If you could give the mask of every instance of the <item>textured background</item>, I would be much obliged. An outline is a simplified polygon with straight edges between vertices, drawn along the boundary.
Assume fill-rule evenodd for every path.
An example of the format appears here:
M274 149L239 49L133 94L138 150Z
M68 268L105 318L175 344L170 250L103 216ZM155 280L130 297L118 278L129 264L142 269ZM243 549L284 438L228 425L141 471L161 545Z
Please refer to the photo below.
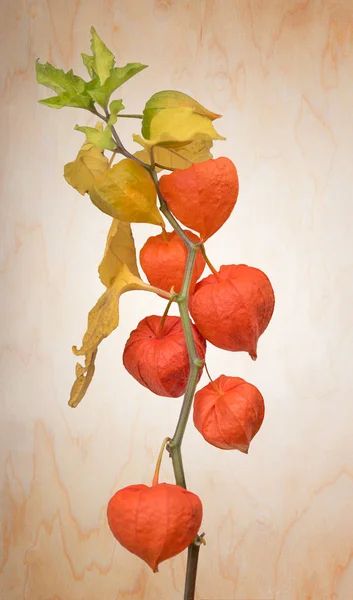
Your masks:
M0 600L181 600L186 554L161 565L159 574L153 574L144 563L115 544L104 519L107 500L117 488L136 482L149 483L162 438L173 433L181 401L155 397L135 382L121 366L121 352L127 336L143 316L163 311L164 301L136 291L122 298L122 325L101 347L94 381L80 408L68 409L67 401L76 362L70 348L81 341L87 313L103 290L95 271L103 252L109 219L67 185L62 176L63 165L74 158L83 138L72 126L95 122L77 109L53 111L36 103L47 94L35 83L35 58L84 74L79 52L89 50L89 28L92 24L117 56L120 65L137 60L151 65L122 89L128 112L140 112L149 96L159 89L177 88L193 96L209 108L224 115L217 128L228 140L216 144L215 155L228 155L238 166L241 189L238 205L225 227L208 242L209 255L216 265L243 262L263 269L272 281L278 298L274 319L259 344L259 358L254 364L247 355L227 353L209 346L208 363L214 378L222 373L244 377L260 388L266 400L266 419L247 456L234 452L223 452L207 445L189 423L183 451L189 488L202 497L207 545L201 549L197 600L349 600L353 599L352 325L353 286L352 185L353 91L353 3L343 0L2 0L0 25L1 163L0 313L1 317L1 417L0 462L1 497ZM132 150L131 135L140 123L124 121L120 134ZM157 228L134 226L137 246ZM162 478L174 481L170 462L164 460Z

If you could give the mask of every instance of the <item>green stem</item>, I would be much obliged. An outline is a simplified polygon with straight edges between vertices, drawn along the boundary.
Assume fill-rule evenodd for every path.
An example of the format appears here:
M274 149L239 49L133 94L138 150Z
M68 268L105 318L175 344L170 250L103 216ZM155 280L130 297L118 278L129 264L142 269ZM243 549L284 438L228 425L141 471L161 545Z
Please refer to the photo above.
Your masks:
M187 564L184 595L184 600L194 600L195 595L196 579L197 575L198 559L200 547L200 543L193 543L188 550Z
M192 332L192 328L187 306L193 268L199 246L192 244L190 240L188 242L188 255L183 284L182 289L177 299L190 361L190 372L182 406L177 425L172 439L168 444L168 449L171 455L176 482L179 485L186 488L186 483L182 460L181 445L190 413L198 380L199 372L202 367L204 361L198 356ZM185 579L184 600L194 600L199 552L200 540L200 536L196 536L195 540L191 543L188 549L187 567Z
M127 158L129 158L133 160L139 164L144 168L150 172L151 172L151 167L149 164L145 163L132 154L124 147L120 138L114 126L112 126L111 129L112 136L115 141L117 145L116 151L118 152ZM110 116L108 112L106 112L106 118L103 119L107 122L109 120L109 116Z
M190 362L190 372L181 410L173 438L169 441L167 448L171 456L176 483L186 489L186 482L182 460L181 445L190 413L200 371L205 361L198 356L192 332L191 322L188 310L188 302L192 275L197 253L200 248L200 244L195 244L190 240L169 210L166 202L160 190L157 174L153 166L144 163L126 150L123 145L114 127L112 127L112 135L117 144L118 151L126 157L131 159L143 166L149 173L154 183L160 204L160 210L170 224L184 242L188 250L187 260L182 287L180 292L175 298L178 304ZM195 539L189 546L184 593L184 600L194 600L199 547L203 540L203 535L197 535ZM106 112L106 118L109 119L109 113ZM152 165L154 160L152 155Z
M173 228L178 234L184 242L188 248L194 245L192 241L190 240L174 217L170 212L168 208L167 204L160 190L159 185L158 178L154 169L150 173L155 185L158 197L160 204L160 210L170 224Z
M185 234L170 212L159 188L156 172L152 170L151 175L154 181L161 206L160 210L183 240L188 249L188 255L181 292L176 298L183 327L190 363L190 372L181 410L176 428L173 437L168 444L167 448L171 456L176 483L186 489L186 482L182 459L181 446L186 427L191 410L200 370L205 362L198 356L192 332L191 322L188 310L188 302L191 279L199 245L192 242ZM184 600L194 600L199 551L200 544L203 543L203 536L196 536L195 540L191 543L188 549L187 567L185 581Z
M182 406L177 425L173 437L169 443L168 447L172 460L177 484L186 488L181 453L181 446L192 404L198 379L199 372L204 362L198 355L196 349L187 305L193 269L198 249L198 246L194 244L188 238L188 257L181 292L176 298L178 305L188 352L190 364L190 372Z
M105 116L100 113L94 108L95 109L88 109L89 111L90 112L96 116L104 121L108 121L107 120L106 116Z
M176 484L186 489L187 488L186 484L186 480L184 471L182 458L181 449L180 445L176 446L174 444L171 448L168 442L167 449L172 459L172 461L174 476Z
M180 294L176 297L179 307L179 311L183 327L190 363L190 372L182 406L175 432L171 441L168 445L174 465L174 462L179 460L179 452L174 459L174 448L181 446L191 408L200 370L205 362L198 356L196 349L187 305L192 274L198 248L197 245L191 244L188 249L188 255L182 288Z
M143 119L143 115L141 114L130 114L118 113L118 117L130 118L137 119Z
M179 457L174 457L174 452L175 448L181 447L182 442L190 412L192 407L192 403L198 380L199 371L202 365L194 364L191 368L187 386L181 410L176 428L172 440L169 442L168 447L172 457L173 464L177 461ZM202 359L197 359L202 363Z

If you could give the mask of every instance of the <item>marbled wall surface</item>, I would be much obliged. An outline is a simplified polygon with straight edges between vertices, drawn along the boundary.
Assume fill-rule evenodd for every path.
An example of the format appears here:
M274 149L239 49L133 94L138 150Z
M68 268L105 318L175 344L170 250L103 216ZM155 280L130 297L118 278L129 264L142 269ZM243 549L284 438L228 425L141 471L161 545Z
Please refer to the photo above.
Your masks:
M116 544L108 529L105 514L107 500L116 489L132 483L149 483L162 438L173 433L181 401L155 397L137 384L122 367L121 352L128 334L144 315L163 311L165 301L136 291L122 298L122 326L102 345L94 380L84 402L75 411L66 406L76 363L70 347L80 342L86 323L86 314L103 290L96 273L110 220L64 182L63 164L74 158L83 138L73 125L95 123L77 109L53 111L36 103L46 92L35 83L35 58L84 74L79 52L89 52L89 29L92 23L122 64L138 60L151 66L122 88L129 112L140 112L149 96L157 90L175 88L192 95L209 108L224 115L217 128L228 140L216 144L215 155L228 155L238 166L241 189L238 205L223 231L209 240L209 253L215 265L242 262L264 269L273 282L277 298L276 315L259 344L259 358L254 364L247 355L228 353L209 346L208 361L211 373L242 376L261 388L266 404L266 418L247 455L208 447L190 422L183 450L188 486L202 498L207 546L201 548L197 600L353 600L353 398L352 389L353 317L352 152L353 124L353 1L341 0L2 0L0 21L1 167L0 307L1 407L0 467L1 493L0 600L181 600L186 554L162 564L157 575L143 563ZM120 131L130 150L134 148L130 135L140 124L125 120ZM144 225L133 227L137 245L157 229ZM173 482L172 465L165 459L161 477Z

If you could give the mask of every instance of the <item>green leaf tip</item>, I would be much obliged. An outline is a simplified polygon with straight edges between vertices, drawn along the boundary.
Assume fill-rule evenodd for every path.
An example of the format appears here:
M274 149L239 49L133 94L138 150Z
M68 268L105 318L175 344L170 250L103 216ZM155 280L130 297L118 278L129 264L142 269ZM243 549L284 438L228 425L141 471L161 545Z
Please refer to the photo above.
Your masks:
M86 142L93 144L97 148L101 150L107 149L109 150L113 150L116 148L116 144L112 138L111 131L111 124L107 125L103 131L103 129L100 122L96 128L93 127L76 125L74 128L76 130L82 132L86 135Z
M108 78L112 69L115 64L115 59L114 55L107 47L97 33L94 27L92 25L90 30L91 36L91 46L92 56L82 54L81 56L91 78L93 78L95 73L98 76L101 87Z

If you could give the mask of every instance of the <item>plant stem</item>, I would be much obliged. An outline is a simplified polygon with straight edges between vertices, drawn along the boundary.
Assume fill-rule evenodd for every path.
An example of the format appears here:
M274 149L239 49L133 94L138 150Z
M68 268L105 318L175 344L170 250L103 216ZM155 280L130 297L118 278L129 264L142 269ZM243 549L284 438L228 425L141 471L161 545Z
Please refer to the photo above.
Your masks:
M220 281L220 277L219 274L210 261L207 256L204 245L202 244L201 243L200 249L202 254L204 258L206 263L214 276L215 276L218 281Z
M192 275L197 253L200 248L200 244L195 244L190 240L169 210L166 202L160 190L158 178L154 166L154 158L152 153L151 165L144 163L125 149L114 127L111 128L112 135L117 144L117 150L126 157L131 159L143 166L149 173L154 183L160 204L160 210L170 224L184 242L188 250L188 254L182 287L180 293L174 297L178 304L190 362L190 372L181 410L176 428L173 437L167 444L167 448L172 459L174 473L176 484L186 489L186 482L182 460L181 445L190 413L200 371L205 361L198 356L193 336L191 322L188 310L188 302ZM197 536L188 549L187 567L184 592L184 600L194 600L199 550L200 543L204 543L203 534ZM110 119L109 114L106 110L106 120Z
M168 208L167 204L161 192L159 187L158 178L155 170L150 170L151 176L154 182L157 192L158 197L160 204L160 210L165 217L173 228L178 234L184 242L187 247L189 248L195 244L190 240L174 217L170 212Z
M204 368L205 368L207 375L210 381L210 382L215 390L220 394L221 394L220 390L217 385L216 385L209 372L206 362L205 363Z
M88 109L89 111L90 112L96 116L104 121L105 121L109 120L105 116L98 112L96 108L91 108L93 109Z
M129 114L119 113L118 116L118 118L124 117L125 118L142 119L143 119L143 115L141 114Z
M192 332L192 328L187 305L189 296L190 284L194 265L196 258L198 247L188 240L188 256L181 293L177 299L190 361L190 372L182 406L177 425L172 439L168 444L168 449L171 455L176 482L179 485L186 488L186 483L182 460L181 450L181 446L187 423L189 417L198 380L199 372L202 367L204 361L198 356ZM188 548L187 568L185 579L184 600L194 600L199 550L198 535Z
M112 153L111 157L109 161L109 168L111 167L117 153L117 152L115 149Z
M196 580L198 563L198 559L200 547L200 543L193 543L188 550L186 574L184 594L184 600L194 600L195 594Z
M143 288L144 291L152 292L159 295L168 300L170 300L173 296L174 295L167 291L157 287L146 284L146 287ZM174 301L176 301L176 297L174 296Z
M163 165L157 162L156 161L155 166L163 170L174 171L178 169L174 168L173 168L169 166L169 167Z
M200 367L196 364L194 364L190 371L189 378L182 406L177 425L172 439L168 445L172 458L173 464L177 462L178 456L174 456L175 448L180 447L182 442L192 405L193 398L195 393ZM202 362L199 358L200 362Z
M183 403L174 435L168 446L171 452L172 459L174 465L173 453L173 448L181 445L190 411L198 379L199 371L202 366L204 361L200 359L197 353L193 336L192 328L187 305L192 274L198 248L197 245L191 244L188 249L188 255L183 284L182 289L179 295L176 299L179 306L179 311L182 322L190 363L190 373L185 394Z
M190 363L190 372L182 406L178 421L173 437L168 444L167 448L171 455L176 483L186 489L186 481L183 466L181 450L181 445L190 413L198 380L199 372L205 362L198 356L192 332L192 328L188 310L188 302L191 279L199 245L192 242L185 234L170 212L159 188L156 172L152 171L151 175L155 183L160 204L160 209L166 218L183 240L188 249L188 255L181 292L176 298L183 327ZM185 581L184 600L194 600L199 551L199 547L202 540L201 536L196 536L195 540L191 543L188 549L187 567Z
M165 321L169 311L171 305L176 299L177 295L175 294L173 294L169 300L166 306L165 310L163 314L159 325L156 334L157 338L162 332L164 327Z
M152 486L154 486L158 484L159 474L162 460L164 451L167 444L170 440L170 439L171 438L167 437L163 440L157 460L155 471L153 479Z

